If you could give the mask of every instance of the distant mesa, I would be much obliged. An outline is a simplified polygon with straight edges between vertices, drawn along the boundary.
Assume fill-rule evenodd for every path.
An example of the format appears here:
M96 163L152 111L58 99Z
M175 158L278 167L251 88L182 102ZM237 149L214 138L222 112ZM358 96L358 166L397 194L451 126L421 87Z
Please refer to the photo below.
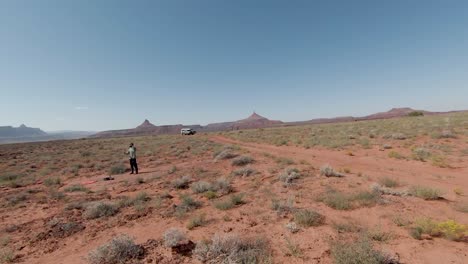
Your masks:
M4 126L0 127L0 138L11 138L28 137L41 136L45 136L48 134L47 133L38 128L34 128L28 127L23 124L18 127L6 126Z
M137 129L154 129L156 126L151 123L148 119L145 119L143 123L140 125L135 128Z

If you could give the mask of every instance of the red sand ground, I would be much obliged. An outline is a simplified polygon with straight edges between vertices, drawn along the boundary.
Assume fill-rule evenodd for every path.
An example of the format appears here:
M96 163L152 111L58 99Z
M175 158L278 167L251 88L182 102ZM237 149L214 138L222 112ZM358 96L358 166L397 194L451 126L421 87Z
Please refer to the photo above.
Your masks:
M251 166L260 172L254 176L232 179L235 191L245 193L246 204L227 211L221 211L213 207L210 201L200 195L191 194L195 199L203 201L203 207L190 214L206 213L209 223L205 226L188 231L185 226L188 218L179 219L165 214L177 202L181 191L171 188L169 182L187 173L195 180L200 178L196 173L196 168L203 168L221 175L227 175L234 169L229 160L215 162L212 158L200 157L196 159L180 159L157 160L161 165L148 167L150 160L140 159L141 175L147 182L142 184L134 184L135 175L117 175L115 181L102 181L103 175L89 177L83 176L67 181L61 189L74 184L90 182L85 186L98 193L106 187L107 192L103 192L101 199L114 198L123 195L132 196L143 190L153 197L168 191L174 198L164 202L163 206L139 214L127 208L114 217L85 221L86 230L64 238L52 238L44 240L34 240L36 234L44 230L44 223L56 216L80 220L80 212L72 211L63 216L63 204L46 204L28 203L28 207L11 210L4 209L0 210L1 229L14 224L22 230L10 233L22 263L86 263L85 257L91 251L119 234L129 234L139 244L161 239L163 233L172 226L185 230L191 240L195 242L210 238L217 233L263 236L271 242L275 263L333 263L330 254L330 242L341 238L332 223L352 222L365 228L380 228L393 234L392 239L384 243L376 243L376 247L398 255L402 263L422 264L431 263L468 263L468 244L439 238L427 240L417 240L409 236L407 228L397 226L392 222L395 215L412 220L423 217L428 217L441 221L452 219L463 224L468 224L467 214L453 210L453 201L458 199L452 190L459 188L468 194L468 163L466 159L459 161L454 168L438 168L424 162L389 159L388 152L377 149L354 150L351 157L344 151L337 151L320 148L311 149L240 142L220 136L210 136L217 143L238 145L256 160ZM385 196L387 204L346 211L335 210L314 199L329 186L351 192L355 190L367 189L382 176L392 176L407 186L418 185L438 188L445 191L444 200L428 201L413 197ZM292 219L292 215L278 216L270 207L272 198L286 199L294 196L295 207L315 209L326 217L326 224L318 227L303 228L299 233L291 234L283 227ZM272 158L266 157L265 153L294 160L304 176L294 188L285 188L277 180L277 173L282 170ZM169 249L157 245L150 248L144 263L197 263L194 259L172 255ZM351 171L343 178L327 178L319 175L318 168L324 164L329 164L335 168L347 168ZM302 258L288 256L286 248L286 237L299 246L304 254ZM174 164L181 171L171 175L165 174ZM3 197L15 191L7 187L0 190ZM69 193L71 197L83 194ZM207 175L206 181L215 178ZM340 234L346 238L354 235ZM25 188L36 188L39 184ZM227 215L232 221L225 221ZM190 189L182 192L191 193Z

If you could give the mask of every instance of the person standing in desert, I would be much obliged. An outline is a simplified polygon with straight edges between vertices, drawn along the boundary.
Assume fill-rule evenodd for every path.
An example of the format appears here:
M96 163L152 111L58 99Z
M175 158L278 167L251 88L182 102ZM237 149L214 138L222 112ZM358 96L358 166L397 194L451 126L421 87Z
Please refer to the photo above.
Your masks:
M131 143L128 150L125 152L129 155L129 159L131 168L131 173L129 174L134 174L134 173L138 174L138 167L136 157L136 148L133 143Z

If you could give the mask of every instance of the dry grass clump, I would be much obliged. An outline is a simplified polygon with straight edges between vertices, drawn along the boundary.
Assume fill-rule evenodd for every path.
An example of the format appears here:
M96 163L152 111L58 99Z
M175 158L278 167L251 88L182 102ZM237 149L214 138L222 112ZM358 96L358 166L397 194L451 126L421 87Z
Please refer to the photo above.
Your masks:
M299 225L304 227L319 226L323 224L324 224L325 220L325 216L324 216L317 212L312 210L302 209L303 210L298 210L294 215L294 221Z
M249 167L244 167L242 168L237 169L233 171L232 171L231 175L236 176L240 176L245 177L253 175L257 173L258 172L254 169Z
M176 207L176 214L179 218L180 217L184 216L187 212L192 211L201 207L202 206L202 202L194 200L193 198L187 195L182 195L181 198L181 204Z
M331 255L333 259L335 264L398 264L399 262L398 258L393 257L380 251L374 249L372 244L369 240L361 238L360 240L350 242L342 241L338 241L332 244L331 251Z
M437 200L441 197L442 193L440 190L427 187L419 186L414 186L410 188L409 193L410 195L421 198L425 200Z
M395 151L390 151L388 155L389 158L401 159L402 160L407 158L403 155Z
M289 187L289 186L293 185L294 180L300 178L299 170L295 168L287 168L281 173L280 174L278 177L281 182L283 182L283 185Z
M320 168L320 173L322 176L331 177L344 177L345 175L338 172L333 169L330 165L326 164Z
M413 149L412 154L412 158L415 160L421 161L425 162L428 158L430 158L432 154L430 154L432 153L428 150L424 148L421 147Z
M191 178L188 176L183 176L183 177L176 179L172 181L172 186L177 189L186 189L188 188L191 181Z
M295 208L294 207L294 199L290 199L283 201L275 199L273 199L271 208L275 211L276 211L278 215L283 216L284 216L290 213L294 212Z
M232 165L235 166L244 166L253 163L254 159L249 156L241 156L234 158L232 161Z
M218 235L218 234L213 237L211 241L202 241L197 244L193 252L195 258L204 263L272 263L271 251L268 243L265 239L254 237L240 237L236 235Z
M403 140L407 139L407 136L405 134L401 133L395 133L391 135L391 138L397 140Z
M329 190L319 198L319 201L321 201L328 206L334 209L339 210L347 210L352 209L352 201L349 196L341 192L340 192L333 190Z
M14 252L9 248L1 248L0 251L0 263L13 263L15 260L16 256Z
M382 185L386 187L391 188L399 187L400 185L399 181L389 177L381 177L378 182Z
M187 228L190 230L194 229L195 227L204 226L207 222L205 214L200 214L190 218L190 219L187 225Z
M86 218L90 219L94 219L103 217L107 217L112 216L118 213L119 209L116 205L108 203L102 202L99 202L88 205L84 214L85 214Z
M16 188L21 187L25 185L24 180L25 176L24 174L12 173L5 173L1 175L0 176L0 186L8 186L12 188Z
M113 165L109 170L109 175L115 175L122 174L126 172L126 168L125 165L121 164L116 164L118 165Z
M228 147L226 147L226 148L222 150L218 153L215 153L215 159L216 161L219 160L231 159L236 157L239 155L235 153L234 153L232 148Z
M62 183L60 178L58 177L52 177L45 179L43 183L45 183L43 184L49 187L54 186L60 186Z
M144 251L142 247L134 243L132 239L126 235L122 235L112 239L109 243L105 244L90 252L87 258L89 264L120 264L127 263L132 260L135 260L139 258L143 255Z
M357 193L353 194L347 194L331 189L319 197L318 200L321 201L331 208L338 210L349 210L361 207L370 207L375 205L381 202L382 198L380 193L376 191L361 191Z
M208 191L213 191L214 188L213 187L211 183L203 181L200 181L193 183L191 186L192 191L195 193L204 193Z
M69 186L64 189L65 192L90 192L90 190L82 185L83 184L76 184Z
M231 193L233 190L230 181L224 178L219 178L213 183L213 187L215 191L223 195Z
M217 209L222 210L228 210L233 208L238 205L244 204L245 202L243 199L243 195L241 194L235 194L230 197L229 198L222 201L216 202L214 205Z
M19 203L27 201L29 198L29 194L25 192L20 192L22 193L13 194L6 196L5 200L8 202L8 205L13 206L19 204Z
M180 230L176 228L170 228L164 233L163 238L165 246L170 247L174 247L179 245L187 240L185 233Z

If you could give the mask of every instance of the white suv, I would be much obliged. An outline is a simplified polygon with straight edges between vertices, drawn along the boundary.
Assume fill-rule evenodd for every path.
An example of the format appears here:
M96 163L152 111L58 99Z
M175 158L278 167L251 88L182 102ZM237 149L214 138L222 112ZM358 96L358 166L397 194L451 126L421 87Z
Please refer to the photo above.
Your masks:
M196 131L190 128L184 128L182 129L181 130L181 135L193 135L197 132Z

